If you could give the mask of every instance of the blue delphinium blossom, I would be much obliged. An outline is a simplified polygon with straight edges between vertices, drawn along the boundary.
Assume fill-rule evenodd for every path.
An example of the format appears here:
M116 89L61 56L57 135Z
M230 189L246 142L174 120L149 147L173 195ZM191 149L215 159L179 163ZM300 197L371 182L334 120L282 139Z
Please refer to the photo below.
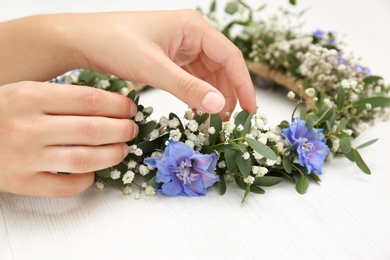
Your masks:
M165 149L163 158L158 158L150 157L145 159L143 163L157 168L156 178L156 182L163 183L160 189L155 191L170 196L180 195L189 196L201 196L205 195L207 188L219 180L219 177L213 174L217 161L216 154L201 154L194 151L191 147L184 143L170 140L168 145Z
M312 33L313 36L319 39L323 39L325 32L319 29L318 29Z
M298 160L301 166L306 167L308 173L315 172L322 175L322 169L324 161L330 150L326 144L326 140L323 135L323 129L317 129L313 128L310 132L308 129L305 121L298 118L295 118L288 128L283 129L281 133L284 135L287 141L291 145L297 143L296 147L294 149L298 156Z

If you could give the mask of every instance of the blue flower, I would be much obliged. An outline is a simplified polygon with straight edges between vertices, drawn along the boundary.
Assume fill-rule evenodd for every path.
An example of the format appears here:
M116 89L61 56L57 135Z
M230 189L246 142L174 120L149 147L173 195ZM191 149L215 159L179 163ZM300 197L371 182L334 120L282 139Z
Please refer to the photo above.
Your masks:
M300 165L307 168L308 173L315 172L321 175L322 171L321 170L323 166L325 159L330 150L326 144L326 140L323 135L323 129L317 129L313 128L310 132L308 129L304 120L298 119L300 118L295 118L288 128L282 130L282 134L286 137L286 139L290 145L297 143L296 147L294 149L298 156L298 160Z
M191 147L184 143L170 140L168 145L165 149L163 158L158 158L150 157L145 159L143 163L157 168L156 178L156 182L164 184L156 192L171 196L179 195L190 196L201 196L205 195L207 188L219 180L218 176L212 173L215 169L217 161L215 153L211 154L201 154L194 151Z
M323 39L325 32L319 29L318 29L312 33L313 36L319 39Z

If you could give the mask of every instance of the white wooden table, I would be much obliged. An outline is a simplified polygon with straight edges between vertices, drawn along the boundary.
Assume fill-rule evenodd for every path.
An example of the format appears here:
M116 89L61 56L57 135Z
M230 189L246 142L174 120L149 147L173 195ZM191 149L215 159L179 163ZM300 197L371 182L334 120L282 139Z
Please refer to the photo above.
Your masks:
M210 189L206 197L197 198L153 196L135 200L133 196L124 196L117 187L110 186L100 191L94 187L75 197L64 199L23 197L0 193L0 259L76 259L245 259L390 259L390 168L389 164L390 148L390 123L377 121L374 127L368 129L356 140L356 144L378 137L380 141L360 151L373 172L371 177L361 173L357 167L344 158L337 158L325 166L320 185L311 185L307 193L302 196L295 192L294 187L286 181L280 185L266 189L266 195L250 195L244 204L240 203L243 192L234 186L230 186L226 195L220 196L216 189ZM363 58L363 63L369 66L374 74L380 74L390 81L390 32L390 2L386 0L365 1L307 0L297 0L300 7L311 7L305 16L307 29L314 30L318 28L337 31L339 36L345 33L348 48ZM95 11L192 8L200 4L207 5L208 1L181 0L159 1L132 1L114 0L108 1L86 0L81 1L59 0L0 0L0 21L36 13L79 11L87 12ZM264 90L258 90L258 104L273 123L289 117L293 107L284 96ZM141 95L141 101L146 105L154 104L157 116L173 111L179 114L187 107L168 94L158 91L149 91ZM279 0L271 5L286 4L287 0ZM162 105L158 100L170 99Z

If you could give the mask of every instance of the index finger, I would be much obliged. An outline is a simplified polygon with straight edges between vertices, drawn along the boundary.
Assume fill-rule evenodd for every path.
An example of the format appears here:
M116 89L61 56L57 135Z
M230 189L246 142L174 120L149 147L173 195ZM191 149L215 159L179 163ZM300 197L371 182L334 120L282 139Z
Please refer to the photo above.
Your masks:
M69 85L46 83L40 83L40 90L45 92L45 95L41 95L42 101L41 107L43 112L48 114L69 115L96 116L101 116L119 118L130 118L135 115L137 108L133 101L126 97L116 93L113 93L92 87L73 85Z
M241 108L250 112L256 108L256 102L255 93L251 78L241 51L222 34L218 30L211 26L208 26L204 33L202 40L203 52L212 60L221 65L227 78L226 82L229 82L236 92Z

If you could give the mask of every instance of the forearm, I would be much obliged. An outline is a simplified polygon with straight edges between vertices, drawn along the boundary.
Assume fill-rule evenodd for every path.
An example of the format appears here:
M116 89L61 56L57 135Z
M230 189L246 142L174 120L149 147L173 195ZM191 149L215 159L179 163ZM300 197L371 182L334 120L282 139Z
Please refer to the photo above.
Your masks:
M1 23L0 24L0 85L24 80L43 81L47 80L71 69L77 68L80 62L80 58L72 47L73 41L71 39L72 35L69 27L65 26L66 22L66 15L38 15Z

